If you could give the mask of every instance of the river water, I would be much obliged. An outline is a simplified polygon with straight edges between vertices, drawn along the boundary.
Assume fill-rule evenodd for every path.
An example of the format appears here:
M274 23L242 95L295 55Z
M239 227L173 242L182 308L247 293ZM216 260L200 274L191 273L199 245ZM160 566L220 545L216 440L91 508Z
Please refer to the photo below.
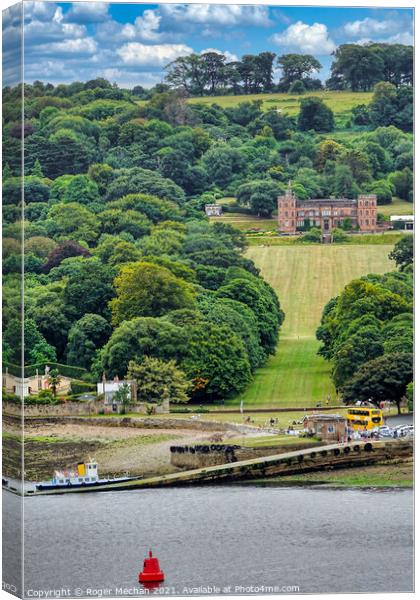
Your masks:
M155 594L191 594L209 591L224 593L245 593L260 592L263 585L269 593L287 591L283 586L298 586L300 593L365 592L400 592L413 590L413 492L406 489L368 490L252 485L209 486L25 498L25 596L38 597L51 589L60 597L138 595L143 591L137 580L139 570L150 546L156 554L166 575L165 584ZM16 567L16 537L6 526L6 577L12 578ZM3 491L4 510L7 523L22 499Z

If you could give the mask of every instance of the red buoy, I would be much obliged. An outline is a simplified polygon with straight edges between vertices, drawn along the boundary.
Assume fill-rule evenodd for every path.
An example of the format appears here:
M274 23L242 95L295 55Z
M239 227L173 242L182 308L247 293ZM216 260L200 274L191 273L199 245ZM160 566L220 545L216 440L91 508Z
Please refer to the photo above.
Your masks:
M139 583L145 583L164 582L164 573L160 569L159 562L157 558L152 556L152 552L150 549L149 553L149 557L144 559L143 570L139 574Z

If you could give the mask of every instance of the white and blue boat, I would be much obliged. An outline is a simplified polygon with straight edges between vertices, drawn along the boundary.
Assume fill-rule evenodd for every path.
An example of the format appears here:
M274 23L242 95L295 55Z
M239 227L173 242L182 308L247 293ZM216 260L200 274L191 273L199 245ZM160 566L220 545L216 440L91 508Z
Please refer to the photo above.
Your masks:
M126 476L124 477L100 479L98 471L98 465L96 460L91 459L87 462L78 463L76 471L55 471L53 478L50 480L36 484L37 491L58 490L67 490L70 488L79 488L94 487L104 485L109 485L131 481L140 477L132 477Z

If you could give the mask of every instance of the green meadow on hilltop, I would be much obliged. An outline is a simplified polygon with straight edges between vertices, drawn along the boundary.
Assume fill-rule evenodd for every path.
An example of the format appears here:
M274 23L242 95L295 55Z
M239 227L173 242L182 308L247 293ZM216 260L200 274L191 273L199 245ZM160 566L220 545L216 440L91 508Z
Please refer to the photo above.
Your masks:
M209 105L216 104L224 108L236 106L242 102L261 101L263 110L277 109L283 113L287 113L291 116L298 116L301 101L306 97L317 97L324 101L327 106L332 109L337 120L340 125L344 126L345 120L350 118L352 108L361 104L368 104L372 98L372 92L330 91L323 90L309 92L305 94L295 96L285 93L259 94L196 97L190 98L189 102Z

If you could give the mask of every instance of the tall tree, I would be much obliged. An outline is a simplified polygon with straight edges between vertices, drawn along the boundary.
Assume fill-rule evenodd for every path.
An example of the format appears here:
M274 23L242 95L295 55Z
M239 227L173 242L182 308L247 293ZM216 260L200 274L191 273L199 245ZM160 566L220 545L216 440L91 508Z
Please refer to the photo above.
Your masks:
M319 71L322 67L321 63L313 56L308 54L284 54L279 57L277 62L279 67L282 69L282 77L280 81L280 85L287 90L294 81L301 80L312 77L310 76Z
M191 285L182 279L175 276L166 268L152 263L138 262L123 266L115 281L117 296L110 303L113 315L113 322L117 325L126 320L141 316L160 316L171 310L182 308L192 308L194 304L195 293Z
M206 52L201 56L205 77L206 85L209 90L210 94L214 95L218 86L224 83L224 66L227 58L224 55L217 52Z
M177 366L175 361L165 361L145 355L140 363L130 361L128 367L127 378L136 381L137 385L137 401L142 402L151 403L159 405L165 402L172 403L186 403L189 399L188 393L191 387L184 372Z
M298 119L298 128L302 131L306 131L313 130L319 132L328 132L334 130L334 115L332 111L321 99L314 97L307 97L307 98L302 99Z
M334 61L331 68L331 75L333 80L342 78L348 88L349 86L352 91L368 91L372 89L373 85L383 78L384 66L383 60L379 52L374 47L364 46L357 44L343 44L336 49L334 53Z
M413 381L413 355L409 353L389 353L366 363L357 371L344 390L343 399L345 403L353 403L357 400L371 401L379 406L382 401L390 401L396 403L399 414L401 401L405 394L409 383Z
M413 253L414 249L413 244L413 237L414 236L410 235L405 236L395 244L394 248L389 255L389 259L394 260L399 270L403 270L407 267L413 264Z

